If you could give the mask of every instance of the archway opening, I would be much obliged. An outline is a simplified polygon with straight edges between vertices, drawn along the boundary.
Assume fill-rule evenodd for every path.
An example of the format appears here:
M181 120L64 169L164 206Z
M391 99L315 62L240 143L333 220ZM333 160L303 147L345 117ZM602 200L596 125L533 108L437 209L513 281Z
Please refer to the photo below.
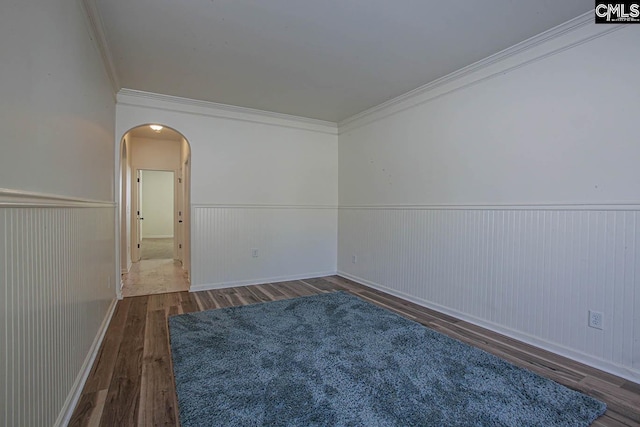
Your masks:
M119 244L121 272L121 295L126 297L188 290L190 273L190 169L191 146L182 133L163 124L151 123L137 126L126 132L121 139L120 153Z

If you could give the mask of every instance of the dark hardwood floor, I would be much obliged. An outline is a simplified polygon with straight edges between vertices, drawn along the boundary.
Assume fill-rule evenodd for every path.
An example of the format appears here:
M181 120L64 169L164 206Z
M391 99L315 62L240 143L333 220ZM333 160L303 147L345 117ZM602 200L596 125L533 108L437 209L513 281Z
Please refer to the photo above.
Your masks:
M346 291L452 337L496 355L512 363L602 400L608 404L608 411L592 425L599 426L640 426L640 385L631 382L468 323L336 276L303 280L233 288L193 293L182 292L127 298L118 302L114 315L71 421L70 426L178 426L178 411L170 355L167 320L171 315L224 307L257 303L339 290Z

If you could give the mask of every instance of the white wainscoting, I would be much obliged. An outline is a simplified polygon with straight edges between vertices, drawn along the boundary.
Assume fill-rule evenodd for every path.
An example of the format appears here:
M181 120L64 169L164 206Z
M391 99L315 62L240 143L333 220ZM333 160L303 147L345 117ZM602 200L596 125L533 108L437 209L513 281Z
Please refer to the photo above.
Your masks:
M92 361L114 305L115 290L114 219L115 209L113 204L72 199L50 198L40 195L22 200L17 192L12 192L12 200L0 191L0 286L2 321L0 328L0 371L2 375L0 383L0 424L8 426L48 426L66 423L91 366Z
M640 205L626 206L606 206L420 207L340 207L339 214L338 270L341 275L511 336L636 381L640 380ZM604 329L600 330L587 327L588 309L604 312Z
M337 208L333 206L284 206L280 205L236 206L213 206L197 205L192 208L192 282L191 291L314 277L335 274L337 253ZM258 249L258 257L253 256L252 249Z

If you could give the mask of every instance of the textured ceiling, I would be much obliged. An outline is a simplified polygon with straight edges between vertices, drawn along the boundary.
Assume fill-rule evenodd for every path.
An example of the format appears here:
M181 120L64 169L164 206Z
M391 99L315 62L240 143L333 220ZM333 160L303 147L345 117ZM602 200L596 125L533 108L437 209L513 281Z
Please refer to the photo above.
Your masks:
M400 0L95 0L121 87L295 115L337 122L432 81L569 20L594 8L591 0Z

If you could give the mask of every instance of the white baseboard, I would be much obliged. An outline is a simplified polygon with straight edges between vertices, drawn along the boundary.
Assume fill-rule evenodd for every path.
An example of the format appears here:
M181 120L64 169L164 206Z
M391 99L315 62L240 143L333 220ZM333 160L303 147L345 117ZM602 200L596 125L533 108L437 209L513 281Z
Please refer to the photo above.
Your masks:
M173 235L146 235L148 236L143 236L142 240L143 239L162 238L172 238L175 236Z
M133 263L129 260L126 267L121 269L121 274L128 274L132 267Z
M56 421L53 425L57 427L67 426L70 421L92 367L99 350L112 317L117 303L117 299L113 299L109 307L107 313L99 329L73 385L68 395Z
M452 316L456 318L534 346L609 373L623 378L636 383L640 382L640 372L602 360L569 348L537 338L533 336L471 316L466 314L390 288L350 274L339 270L336 274L342 277L395 296L433 310Z
M261 284L305 279L328 276L335 275L337 271L325 271L323 272L308 273L295 275L252 279L238 281L208 284L191 285L189 292L195 292L209 290L220 289Z

